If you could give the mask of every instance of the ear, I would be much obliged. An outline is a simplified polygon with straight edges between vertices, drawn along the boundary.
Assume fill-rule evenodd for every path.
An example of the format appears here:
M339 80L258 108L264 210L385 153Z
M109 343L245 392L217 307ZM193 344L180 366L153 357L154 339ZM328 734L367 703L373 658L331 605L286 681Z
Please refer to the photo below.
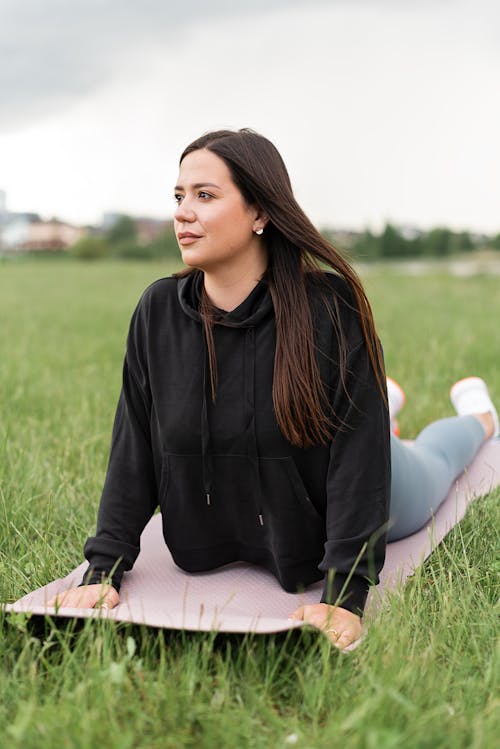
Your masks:
M253 228L253 232L258 228L264 229L266 225L270 219L266 212L259 208L256 208L255 218Z

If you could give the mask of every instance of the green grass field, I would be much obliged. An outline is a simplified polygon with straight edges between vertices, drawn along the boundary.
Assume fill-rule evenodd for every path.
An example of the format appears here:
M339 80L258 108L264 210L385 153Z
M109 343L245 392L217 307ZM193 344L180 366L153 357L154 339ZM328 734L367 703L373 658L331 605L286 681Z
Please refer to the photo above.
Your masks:
M0 747L35 749L228 747L324 749L449 748L485 749L498 745L499 719L497 630L499 491L473 503L464 521L454 529L402 591L392 594L361 646L351 654L340 654L313 628L272 636L238 636L160 631L96 621L55 626L50 620L37 629L22 616L2 617L0 649ZM0 448L0 602L12 601L81 563L83 541L93 531L106 465L129 318L142 290L152 281L175 270L160 264L29 262L0 264ZM465 279L436 275L409 277L373 270L365 279L385 351L388 372L404 385L409 400L400 420L403 437L412 437L432 419L453 414L447 391L455 380L470 373L485 377L496 402L500 403L498 277L478 276Z

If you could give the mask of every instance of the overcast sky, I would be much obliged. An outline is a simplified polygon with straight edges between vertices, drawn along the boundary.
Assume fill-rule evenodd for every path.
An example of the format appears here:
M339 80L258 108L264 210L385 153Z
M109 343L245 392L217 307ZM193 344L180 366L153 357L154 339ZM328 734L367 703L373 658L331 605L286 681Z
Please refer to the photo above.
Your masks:
M379 229L387 220L429 228L436 225L490 232L500 232L500 4L493 0L257 0L175 0L0 0L0 188L6 190L9 210L30 211L82 223L98 223L104 210L170 218L180 152L193 139L209 129L251 127L273 140L285 159L298 200L317 225Z

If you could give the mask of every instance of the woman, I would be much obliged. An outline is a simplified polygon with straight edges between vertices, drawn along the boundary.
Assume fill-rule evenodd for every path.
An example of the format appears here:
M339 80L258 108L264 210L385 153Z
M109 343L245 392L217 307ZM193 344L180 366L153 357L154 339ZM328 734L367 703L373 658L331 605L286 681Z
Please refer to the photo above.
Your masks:
M318 604L299 608L292 616L323 626L340 649L358 638L368 586L376 583L385 557L391 491L389 418L383 357L368 300L354 270L316 230L295 201L286 167L274 145L250 129L210 132L190 144L181 156L178 184L175 188L175 231L186 269L152 284L141 297L130 324L121 391L114 424L109 463L99 511L96 535L84 544L89 567L81 586L59 595L59 606L116 606L123 572L131 569L139 552L139 536L159 503L162 514L164 538L177 565L190 572L212 569L239 559L268 568L286 591L298 591L323 577L325 590ZM416 454L394 438L395 452L405 469L394 468L397 486L392 495L392 514L407 534L417 529L406 524L404 494L417 469L407 456ZM468 447L452 471L461 472L487 434L477 417L465 417ZM413 523L424 523L433 510L425 496L417 498L423 509ZM485 406L482 418L490 426L492 417ZM438 497L443 499L456 472ZM323 272L321 262L334 272Z

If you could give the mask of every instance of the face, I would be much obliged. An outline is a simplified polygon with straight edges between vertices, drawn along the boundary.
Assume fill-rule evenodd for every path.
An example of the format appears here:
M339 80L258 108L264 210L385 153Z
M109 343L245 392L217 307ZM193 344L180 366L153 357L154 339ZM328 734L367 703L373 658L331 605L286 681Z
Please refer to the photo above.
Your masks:
M174 189L177 206L174 215L174 226L183 261L187 265L210 270L224 264L237 262L247 254L259 247L259 238L253 232L266 224L255 206L249 206L232 180L230 171L223 160L207 149L200 149L187 155L181 163L177 185ZM183 234L195 235L183 237Z

